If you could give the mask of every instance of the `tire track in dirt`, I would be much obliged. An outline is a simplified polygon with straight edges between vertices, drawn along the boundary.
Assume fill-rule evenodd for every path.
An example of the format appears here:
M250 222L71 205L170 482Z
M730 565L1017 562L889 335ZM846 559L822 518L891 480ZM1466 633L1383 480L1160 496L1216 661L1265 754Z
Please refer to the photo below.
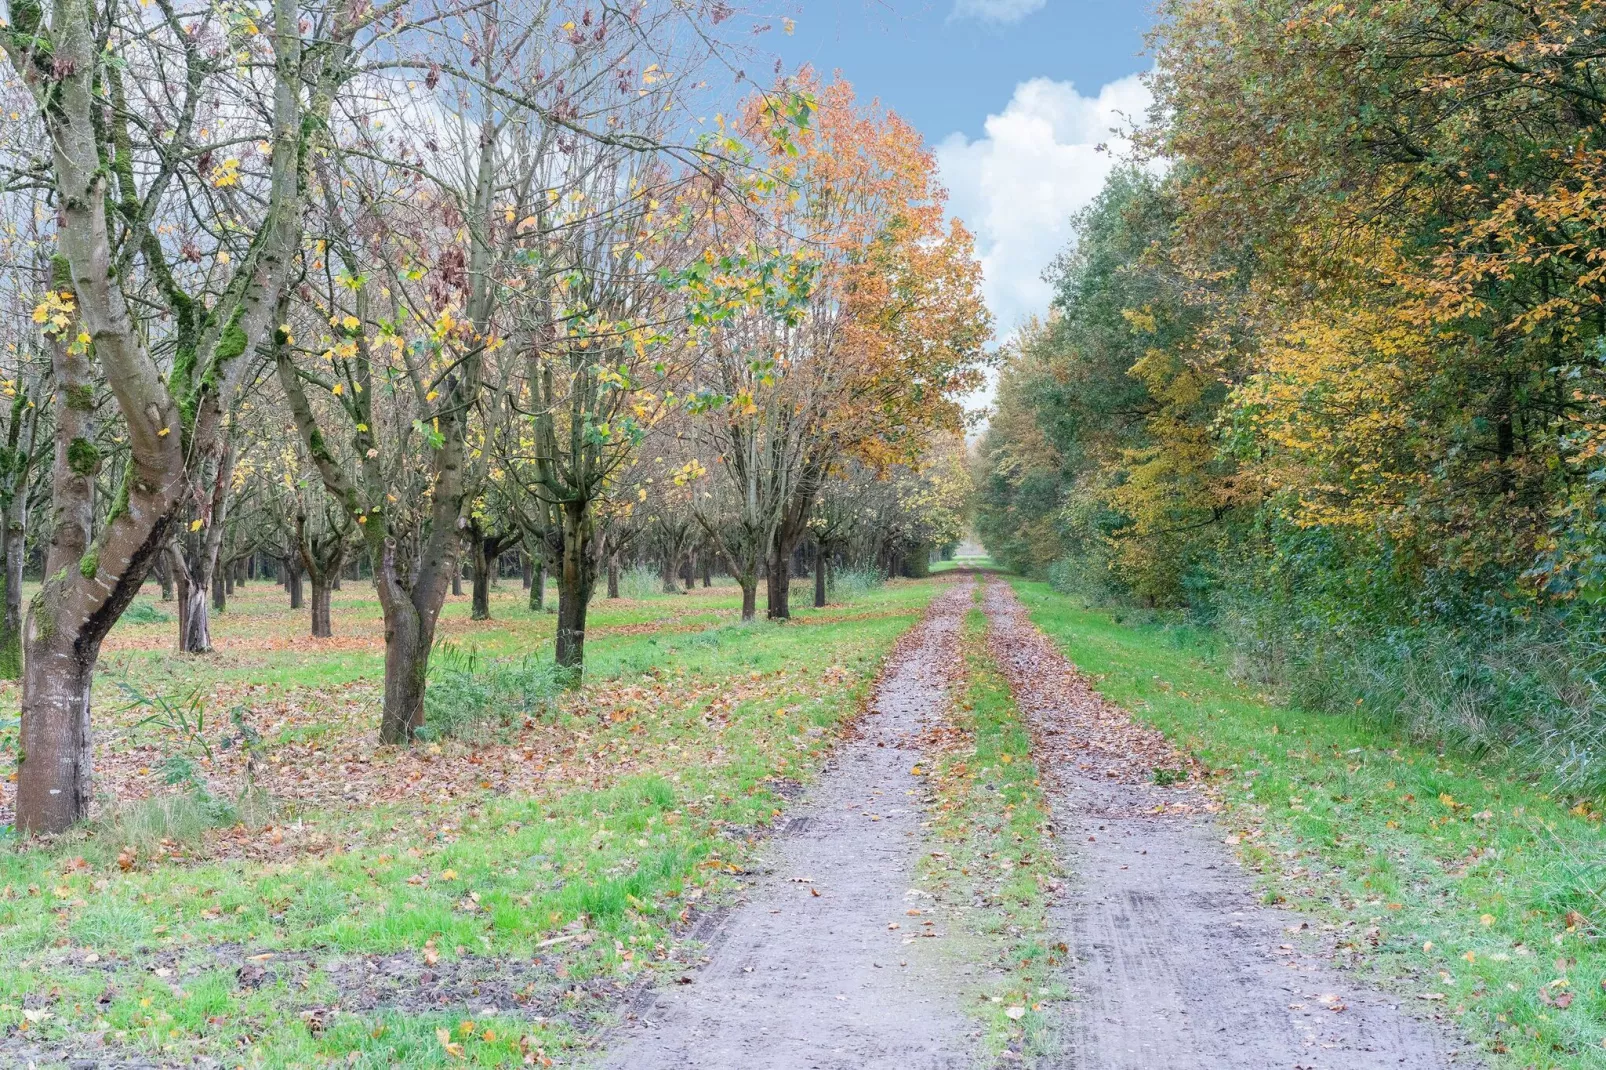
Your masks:
M923 621L899 640L855 735L839 746L809 799L770 848L772 866L710 937L709 960L702 969L669 987L620 1031L602 1065L620 1070L955 1070L970 1066L971 1022L965 1017L940 963L913 934L946 931L943 921L926 928L906 913L915 908L929 921L931 901L913 890L915 863L923 847L921 785L913 774L921 733L945 715L950 676L959 666L958 632L975 590L967 578L936 598Z
M1033 732L1036 757L1049 793L1073 890L1055 912L1064 940L1071 948L1076 999L1068 1005L1066 1066L1099 1070L1402 1070L1476 1065L1441 1025L1417 1019L1403 1009L1399 998L1356 984L1290 934L1308 927L1299 916L1260 905L1199 791L1152 784L1154 768L1197 770L1161 737L1104 700L1035 626L1007 583L986 582L984 594L991 650Z

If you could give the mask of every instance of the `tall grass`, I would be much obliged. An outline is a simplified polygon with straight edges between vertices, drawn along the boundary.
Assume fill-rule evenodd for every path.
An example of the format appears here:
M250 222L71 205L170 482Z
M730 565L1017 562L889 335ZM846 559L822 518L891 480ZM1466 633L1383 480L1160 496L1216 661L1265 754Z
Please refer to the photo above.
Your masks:
M1586 616L1538 611L1526 619L1465 620L1389 625L1359 619L1337 623L1271 603L1237 600L1224 603L1219 621L1232 652L1236 674L1279 689L1290 702L1311 710L1365 714L1415 738L1445 743L1473 753L1506 753L1565 791L1600 794L1606 787L1606 628Z
M427 738L454 738L478 741L498 739L520 726L526 718L548 716L555 708L571 670L554 665L548 659L531 654L517 659L497 659L485 657L473 649L444 643L431 657L425 701L426 716L422 734Z
M849 566L830 570L828 574L828 595L833 600L850 600L864 595L880 588L886 582L882 570L872 567Z
M663 597L661 571L653 566L645 563L639 563L621 571L620 580L620 594L623 599L639 600Z

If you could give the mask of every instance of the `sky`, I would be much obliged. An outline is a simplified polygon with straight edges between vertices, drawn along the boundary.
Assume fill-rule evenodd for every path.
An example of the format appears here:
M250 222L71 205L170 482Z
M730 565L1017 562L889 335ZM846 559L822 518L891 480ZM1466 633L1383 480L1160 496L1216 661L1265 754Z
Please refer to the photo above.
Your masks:
M775 30L763 44L792 65L808 62L825 74L839 70L863 98L874 97L918 127L936 155L953 211L976 236L988 303L1002 339L1029 316L1045 312L1052 292L1040 275L1070 238L1069 217L1095 196L1115 158L1097 149L1126 118L1141 119L1149 97L1138 76L1149 67L1142 36L1152 20L1149 0L803 0L785 12L796 24L790 37Z

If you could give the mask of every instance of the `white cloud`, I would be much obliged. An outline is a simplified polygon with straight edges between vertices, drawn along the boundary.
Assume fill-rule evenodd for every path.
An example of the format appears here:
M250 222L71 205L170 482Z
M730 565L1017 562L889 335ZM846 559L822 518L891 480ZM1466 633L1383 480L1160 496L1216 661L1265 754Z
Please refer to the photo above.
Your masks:
M1095 97L1084 97L1068 82L1039 78L1020 83L1002 113L987 117L984 136L973 141L956 132L937 145L936 156L950 195L950 207L975 234L984 273L984 291L1002 338L1019 326L1029 315L1045 313L1052 291L1040 275L1070 238L1069 217L1095 197L1125 144L1111 134L1145 113L1151 96L1137 74L1105 85ZM1106 142L1114 152L1097 151Z
M985 21L1004 23L1013 23L1044 7L1047 0L956 0L951 18L975 18Z

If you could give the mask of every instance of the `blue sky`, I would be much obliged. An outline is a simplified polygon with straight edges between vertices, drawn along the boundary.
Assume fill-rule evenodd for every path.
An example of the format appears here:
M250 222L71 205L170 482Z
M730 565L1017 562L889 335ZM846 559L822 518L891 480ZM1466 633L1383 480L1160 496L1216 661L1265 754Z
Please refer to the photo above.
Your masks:
M954 210L976 234L988 295L1002 338L1029 315L1044 312L1049 294L1040 273L1069 238L1068 218L1097 192L1113 158L1097 149L1127 117L1140 118L1149 98L1137 76L1151 65L1141 53L1152 10L1150 0L807 0L776 11L796 21L790 38L777 28L764 36L761 47L777 51L789 66L808 61L824 74L839 69L863 98L874 96L918 127L937 155Z

